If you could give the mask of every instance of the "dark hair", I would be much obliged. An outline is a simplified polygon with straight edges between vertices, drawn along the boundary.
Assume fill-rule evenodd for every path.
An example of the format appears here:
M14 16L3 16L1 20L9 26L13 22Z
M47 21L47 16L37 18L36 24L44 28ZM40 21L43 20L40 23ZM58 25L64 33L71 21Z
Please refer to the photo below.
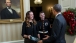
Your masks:
M13 2L10 0L10 4L11 3ZM6 3L6 0L3 2Z
M29 13L33 11L28 11L26 14L26 18L29 18Z
M40 13L44 13L42 10Z
M42 10L39 14L40 16L40 13L44 13Z
M59 4L55 4L53 7L53 9L57 12L61 12L61 5Z

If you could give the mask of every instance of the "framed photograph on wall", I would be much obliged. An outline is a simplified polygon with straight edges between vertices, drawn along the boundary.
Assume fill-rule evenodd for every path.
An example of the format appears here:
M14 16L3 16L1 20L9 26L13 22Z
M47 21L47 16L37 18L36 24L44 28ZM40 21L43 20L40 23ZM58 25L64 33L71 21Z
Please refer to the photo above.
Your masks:
M24 21L24 15L23 4L23 0L0 0L0 23L11 23L20 22Z

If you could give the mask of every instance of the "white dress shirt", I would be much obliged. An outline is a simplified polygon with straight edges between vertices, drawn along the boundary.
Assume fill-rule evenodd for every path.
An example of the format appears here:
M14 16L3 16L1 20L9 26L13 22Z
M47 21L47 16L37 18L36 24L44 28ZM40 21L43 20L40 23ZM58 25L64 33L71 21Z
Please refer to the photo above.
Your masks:
M55 18L60 14L62 13L60 11L55 17Z
M13 13L12 9L9 9L7 6L7 9L11 12L9 13Z

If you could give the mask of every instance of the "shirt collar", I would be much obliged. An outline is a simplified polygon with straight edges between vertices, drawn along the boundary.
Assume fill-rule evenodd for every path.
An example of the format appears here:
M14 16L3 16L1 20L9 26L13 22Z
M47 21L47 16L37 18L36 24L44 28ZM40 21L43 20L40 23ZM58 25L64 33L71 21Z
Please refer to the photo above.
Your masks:
M8 7L7 7L7 9L12 9Z
M9 9L8 6L7 9Z
M55 18L60 14L62 13L60 11L55 17Z

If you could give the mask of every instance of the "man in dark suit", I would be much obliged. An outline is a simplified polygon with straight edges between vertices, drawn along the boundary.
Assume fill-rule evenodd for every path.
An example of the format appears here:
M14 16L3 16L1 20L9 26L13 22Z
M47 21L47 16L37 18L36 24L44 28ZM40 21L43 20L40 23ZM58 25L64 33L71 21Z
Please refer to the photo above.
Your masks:
M0 13L1 19L16 19L20 18L20 17L15 10L11 8L11 1L10 0L6 0L5 5L6 3L6 8L3 9Z
M39 43L46 43L44 42L51 43L66 43L65 38L65 33L66 25L66 21L62 14L61 13L61 5L57 4L53 6L53 10L52 11L55 16L55 19L53 23L52 31L51 36L46 36L48 37L44 40L41 40L37 42Z

